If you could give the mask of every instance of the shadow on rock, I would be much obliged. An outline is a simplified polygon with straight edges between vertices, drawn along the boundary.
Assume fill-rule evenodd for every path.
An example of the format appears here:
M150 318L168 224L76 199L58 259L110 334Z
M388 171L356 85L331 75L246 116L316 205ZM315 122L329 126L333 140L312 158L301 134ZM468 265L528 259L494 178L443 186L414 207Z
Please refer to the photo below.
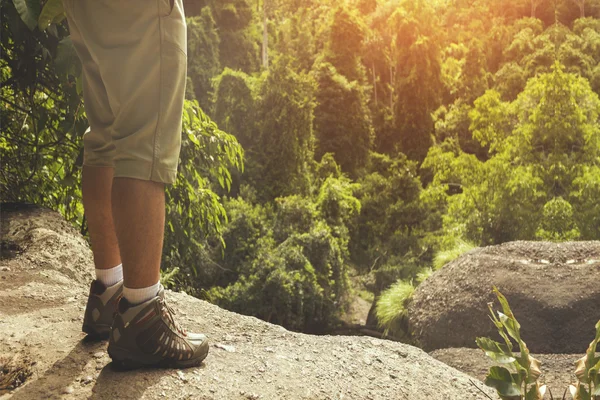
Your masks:
M97 378L91 394L90 399L98 400L121 399L137 399L141 398L147 388L157 383L161 376L167 373L165 370L139 370L123 371L115 369L110 362L102 370Z
M130 370L124 370L117 368L109 362L102 370L97 379L90 398L94 400L131 399L139 399L149 387L157 385L161 379L166 376L173 376L178 383L180 379L177 376L177 369L164 368L158 367L152 367ZM185 370L185 374L189 374L192 371L197 371L206 367L205 362L201 366Z
M81 371L92 357L90 353L98 349L99 343L95 341L90 341L84 338L77 343L67 356L53 364L44 374L15 392L11 399L18 400L22 399L59 398L65 394L65 389L71 385L81 375Z
M153 369L143 370L121 371L114 368L111 363L105 365L96 379L90 395L78 393L81 389L78 381L87 364L94 358L93 354L104 351L106 343L84 338L77 343L66 357L56 362L41 376L16 391L10 399L19 400L30 400L43 398L48 399L57 399L67 395L75 396L77 398L102 399L138 399L142 397L147 388L158 382L162 376L168 374L170 370ZM35 372L32 378L36 378Z

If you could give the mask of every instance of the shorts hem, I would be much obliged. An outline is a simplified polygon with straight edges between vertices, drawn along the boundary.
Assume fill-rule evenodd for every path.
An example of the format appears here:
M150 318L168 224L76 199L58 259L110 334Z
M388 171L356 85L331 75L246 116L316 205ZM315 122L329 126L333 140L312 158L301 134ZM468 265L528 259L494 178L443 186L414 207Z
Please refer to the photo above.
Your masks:
M85 155L84 158L83 166L96 167L106 167L115 168L115 167L114 163L110 162L111 161L95 160L91 160L85 159Z
M176 169L157 168L152 162L128 161L121 161L116 164L114 176L116 178L131 178L167 184L171 184L175 182L177 173Z

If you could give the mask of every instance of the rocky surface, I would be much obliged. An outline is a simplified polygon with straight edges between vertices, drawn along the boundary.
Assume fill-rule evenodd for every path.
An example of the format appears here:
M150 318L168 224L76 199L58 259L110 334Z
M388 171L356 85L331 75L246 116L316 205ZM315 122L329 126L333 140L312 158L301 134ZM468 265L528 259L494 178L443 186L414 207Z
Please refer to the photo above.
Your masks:
M412 400L451 399L470 400L487 398L471 383L469 376L436 360L417 348L393 342L364 337L316 336L294 333L251 317L234 314L182 293L167 292L167 298L176 310L183 326L207 333L212 343L211 352L202 366L185 370L153 369L119 372L113 370L106 352L106 342L88 342L80 330L92 268L91 253L84 239L55 213L35 208L3 205L1 214L2 254L0 265L0 398L27 399L49 398L80 399L326 399L408 399ZM26 382L16 389L2 388L20 377ZM494 395L491 390L483 388L488 395Z
M588 348L595 323L600 319L600 242L585 242L550 243L544 242L513 242L474 250L451 262L435 273L417 288L409 309L409 326L416 340L427 351L444 348L475 347L475 338L482 336L497 338L496 329L489 319L487 303L496 300L491 290L494 285L507 297L515 315L521 324L523 337L533 353L582 353Z

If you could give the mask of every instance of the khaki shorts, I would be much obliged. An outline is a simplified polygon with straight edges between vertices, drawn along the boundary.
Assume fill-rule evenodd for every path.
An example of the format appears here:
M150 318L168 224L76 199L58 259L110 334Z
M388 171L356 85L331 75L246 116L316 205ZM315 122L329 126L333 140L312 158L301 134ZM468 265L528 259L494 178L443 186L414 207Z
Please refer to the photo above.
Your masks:
M72 41L83 66L83 90L84 104L90 127L84 136L84 165L115 167L115 177L126 177L166 183L171 183L175 181L181 141L181 128L186 76L187 55L186 28L182 0L64 0Z

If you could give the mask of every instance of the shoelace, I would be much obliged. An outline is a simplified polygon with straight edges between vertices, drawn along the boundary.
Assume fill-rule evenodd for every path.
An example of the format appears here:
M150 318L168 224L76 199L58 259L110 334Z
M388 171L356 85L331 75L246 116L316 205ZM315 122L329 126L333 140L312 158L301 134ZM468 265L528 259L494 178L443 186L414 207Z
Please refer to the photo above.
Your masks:
M162 306L162 313L168 318L172 325L177 331L185 336L187 336L187 331L184 329L174 320L173 315L175 315L175 311L170 307L164 299L165 298L159 298L159 302Z

